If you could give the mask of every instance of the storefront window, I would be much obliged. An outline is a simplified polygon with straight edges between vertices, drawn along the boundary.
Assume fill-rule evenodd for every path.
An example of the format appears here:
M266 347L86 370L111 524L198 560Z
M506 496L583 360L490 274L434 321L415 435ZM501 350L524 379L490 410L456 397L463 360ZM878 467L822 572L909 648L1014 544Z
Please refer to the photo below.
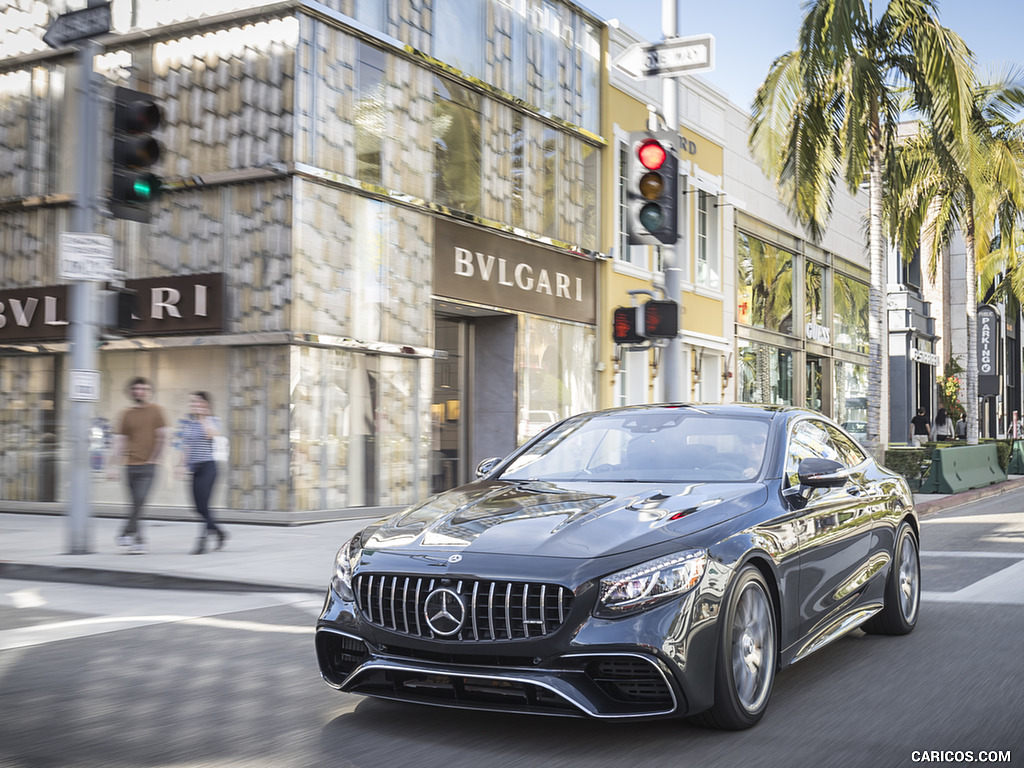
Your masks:
M838 273L835 275L834 302L834 313L835 345L839 348L867 354L869 350L869 289L867 284Z
M781 249L741 232L737 236L738 294L737 308L739 323L783 333L792 333L793 275L792 265L793 255Z
M868 366L841 361L836 361L834 366L835 374L835 394L834 419L853 432L864 432L867 416Z
M769 345L756 342L748 342L740 340L738 345L739 355L740 399L744 402L785 405L793 405L793 355L790 351Z
M0 360L0 467L0 499L21 501L54 501L60 476L67 477L67 454L60 450L56 408L55 356L35 356L30 357L5 357Z
M293 395L293 480L298 509L334 508L408 504L426 491L421 482L425 476L424 453L417 453L415 439L427 430L421 419L426 410L416 397L423 391L418 383L420 361L414 359L360 354L342 350L301 349L298 356L311 362L301 367L310 387L321 393L313 398L298 390ZM317 415L301 413L304 399L321 412ZM304 467L305 461L318 466Z
M101 401L97 403L90 441L90 465L95 499L108 503L128 504L128 494L123 475L119 471L112 480L105 472L120 415L130 406L125 387L134 376L149 378L153 385L153 401L162 408L171 431L169 447L163 453L147 504L154 506L188 507L194 503L187 483L174 473L179 460L182 421L188 417L189 394L195 390L209 393L212 412L220 420L223 434L231 440L229 387L230 380L227 349L198 348L181 350L163 350L144 353L135 351L104 351L101 356ZM213 508L226 507L229 469L221 465L211 500Z
M555 421L596 407L596 395L594 385L594 361L595 335L592 327L568 323L532 316L524 316L522 333L519 345L519 371L520 413L518 438L521 442Z

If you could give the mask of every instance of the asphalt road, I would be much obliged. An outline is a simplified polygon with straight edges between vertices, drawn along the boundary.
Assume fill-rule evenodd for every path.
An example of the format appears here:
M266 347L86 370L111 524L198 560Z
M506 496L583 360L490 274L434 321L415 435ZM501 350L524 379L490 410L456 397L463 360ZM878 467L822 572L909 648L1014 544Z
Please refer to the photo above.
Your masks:
M312 647L312 627L319 604L307 595L183 592L0 580L0 767L274 766L501 768L505 766L577 766L589 768L705 766L860 766L967 765L983 761L1024 767L1024 513L1024 492L925 518L922 547L925 591L920 624L903 639L869 636L857 631L779 675L767 717L753 730L737 733L710 732L679 721L615 723L464 712L367 700L334 692L319 680Z

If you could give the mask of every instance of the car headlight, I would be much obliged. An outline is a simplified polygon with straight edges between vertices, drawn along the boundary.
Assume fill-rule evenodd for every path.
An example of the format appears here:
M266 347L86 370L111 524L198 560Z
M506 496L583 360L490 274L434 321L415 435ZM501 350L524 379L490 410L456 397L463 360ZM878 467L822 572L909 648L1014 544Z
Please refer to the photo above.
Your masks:
M610 575L601 580L598 602L594 612L595 617L614 618L644 610L664 600L681 595L697 586L704 572L707 559L707 550L692 550L653 560Z
M358 559L361 549L359 542L361 534L357 534L339 549L336 557L334 574L330 584L337 594L345 600L354 601L354 594L352 590L352 579L354 564Z

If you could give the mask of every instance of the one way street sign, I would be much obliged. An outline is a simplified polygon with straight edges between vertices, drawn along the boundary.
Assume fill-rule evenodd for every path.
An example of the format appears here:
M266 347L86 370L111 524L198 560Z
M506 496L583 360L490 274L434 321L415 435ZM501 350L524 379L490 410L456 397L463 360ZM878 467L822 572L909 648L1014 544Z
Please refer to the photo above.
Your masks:
M86 8L65 13L57 17L43 35L43 41L52 48L61 48L73 42L97 36L109 32L111 28L111 2L103 2Z

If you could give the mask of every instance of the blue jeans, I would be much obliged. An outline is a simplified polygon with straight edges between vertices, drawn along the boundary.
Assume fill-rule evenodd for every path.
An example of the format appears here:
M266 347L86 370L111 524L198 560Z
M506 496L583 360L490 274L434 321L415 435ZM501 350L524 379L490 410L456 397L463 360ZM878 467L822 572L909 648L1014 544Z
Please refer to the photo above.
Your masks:
M207 461L195 464L190 467L192 472L192 489L196 510L201 516L205 522L205 533L218 532L218 528L213 519L209 506L209 502L217 475L217 466L215 461Z
M150 491L156 472L156 464L146 464L142 465L126 465L126 476L131 502L131 510L122 535L135 537L141 543L143 539L139 524L142 513L142 509Z

